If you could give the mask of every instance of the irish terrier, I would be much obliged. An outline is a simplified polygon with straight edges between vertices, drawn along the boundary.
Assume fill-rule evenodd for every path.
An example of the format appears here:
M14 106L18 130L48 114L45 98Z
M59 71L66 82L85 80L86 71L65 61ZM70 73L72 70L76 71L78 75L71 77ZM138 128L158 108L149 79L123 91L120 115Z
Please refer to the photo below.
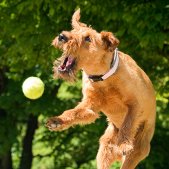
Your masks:
M78 70L82 70L83 74L83 99L75 108L66 111L58 117L53 117L48 120L46 124L49 130L56 131L64 130L76 124L88 124L94 122L99 116L99 112L103 112L107 116L108 126L100 140L100 147L97 156L97 169L109 169L112 163L116 160L122 161L121 169L134 169L138 164L142 160L149 154L150 148L150 142L154 133L156 108L155 93L151 82L145 73L129 55L125 54L117 49L119 41L111 32L98 32L85 24L80 22L80 9L73 14L72 21L73 30L69 31L64 31L54 39L52 44L63 51L63 54L60 59L54 62L54 76L57 77L72 81L75 79L75 75Z

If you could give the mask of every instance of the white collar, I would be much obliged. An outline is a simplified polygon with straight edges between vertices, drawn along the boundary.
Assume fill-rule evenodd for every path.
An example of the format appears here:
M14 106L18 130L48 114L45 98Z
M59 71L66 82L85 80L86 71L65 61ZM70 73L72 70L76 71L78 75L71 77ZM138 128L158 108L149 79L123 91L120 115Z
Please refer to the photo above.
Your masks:
M106 80L108 78L115 73L118 67L119 63L118 49L117 47L114 51L114 56L113 61L111 65L111 69L106 73L103 75L89 75L88 78L92 80L91 81L95 82L100 81Z

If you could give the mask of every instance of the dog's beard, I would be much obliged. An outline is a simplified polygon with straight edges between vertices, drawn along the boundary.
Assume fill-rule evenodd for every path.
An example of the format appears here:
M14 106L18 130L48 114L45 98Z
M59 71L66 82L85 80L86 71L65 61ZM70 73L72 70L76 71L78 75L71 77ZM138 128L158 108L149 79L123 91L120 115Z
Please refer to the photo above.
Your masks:
M72 56L66 55L68 56L63 56L60 58L54 61L54 62L53 66L54 78L59 78L69 81L74 82L76 80L76 76L75 76L77 71L76 66L76 60L71 57Z

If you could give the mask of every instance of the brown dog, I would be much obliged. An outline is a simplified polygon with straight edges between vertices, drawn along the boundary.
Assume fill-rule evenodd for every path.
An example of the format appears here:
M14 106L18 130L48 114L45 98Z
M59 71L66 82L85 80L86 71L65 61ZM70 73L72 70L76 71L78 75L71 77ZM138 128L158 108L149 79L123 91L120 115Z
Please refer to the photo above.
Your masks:
M154 89L151 82L145 73L136 63L131 57L117 50L117 47L119 43L118 39L110 32L103 32L99 33L86 25L86 24L79 22L80 16L80 10L77 10L72 17L72 22L73 30L69 32L68 31L64 31L57 37L53 40L53 45L63 51L62 57L54 63L54 76L73 81L75 79L75 75L78 70L83 70L83 100L74 109L68 110L58 117L53 117L48 120L46 125L50 130L57 131L63 130L77 124L88 124L94 122L99 116L99 112L103 112L107 116L108 122L108 126L104 134L100 140L100 147L97 156L97 169L109 169L112 163L116 160L122 161L121 169L134 169L140 161L144 159L149 154L150 148L150 142L154 133L155 123L155 118L156 106Z

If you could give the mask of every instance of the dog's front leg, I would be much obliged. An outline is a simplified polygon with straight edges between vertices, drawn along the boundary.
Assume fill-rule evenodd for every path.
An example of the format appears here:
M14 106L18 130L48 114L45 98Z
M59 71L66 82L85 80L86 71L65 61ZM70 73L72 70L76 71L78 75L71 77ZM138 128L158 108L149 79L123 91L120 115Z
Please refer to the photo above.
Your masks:
M122 124L119 130L117 142L117 144L120 148L123 153L123 154L127 154L131 152L133 149L133 145L134 137L136 133L140 123L139 121L140 117L139 119L140 112L137 105L136 104L132 105L133 106L128 105L128 111Z
M51 118L47 121L46 125L50 130L57 131L64 130L74 125L79 124L88 124L93 122L99 117L98 113L94 112L92 109L92 105L90 103L86 102L81 102L80 104L73 109L68 110L63 112L64 113L59 116L56 116Z

